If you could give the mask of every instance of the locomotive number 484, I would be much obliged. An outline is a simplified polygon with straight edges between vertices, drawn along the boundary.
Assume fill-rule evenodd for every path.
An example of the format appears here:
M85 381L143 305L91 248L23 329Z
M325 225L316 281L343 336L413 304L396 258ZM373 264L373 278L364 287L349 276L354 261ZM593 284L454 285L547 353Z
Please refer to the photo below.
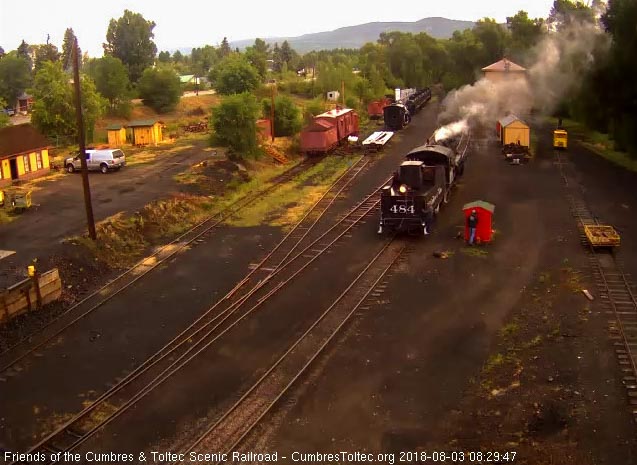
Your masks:
M391 212L396 213L400 213L404 214L407 213L415 213L415 209L414 205L406 206L408 205L393 205L390 209Z

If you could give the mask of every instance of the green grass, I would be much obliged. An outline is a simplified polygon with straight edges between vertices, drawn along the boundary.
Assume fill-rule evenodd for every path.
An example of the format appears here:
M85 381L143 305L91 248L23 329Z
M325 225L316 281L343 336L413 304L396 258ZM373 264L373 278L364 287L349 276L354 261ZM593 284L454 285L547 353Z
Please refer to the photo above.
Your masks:
M637 172L637 159L632 158L628 153L614 150L614 142L607 133L605 134L589 129L581 123L567 119L563 119L563 125L569 133L569 145L572 145L572 135L576 136L585 147L613 163L623 167L628 170ZM547 118L547 121L557 127L558 118Z
M473 257L481 258L485 258L488 256L488 252L486 250L474 247L466 247L462 249L461 250L463 254Z
M327 157L322 161L284 185L267 195L261 198L252 205L240 211L238 215L228 221L232 226L248 227L266 224L287 227L295 224L324 193L327 189L347 168L354 160L349 157ZM265 184L259 186L257 181L257 186L251 187L241 186L238 192L251 191L255 188L263 188ZM253 184L254 180L248 184Z

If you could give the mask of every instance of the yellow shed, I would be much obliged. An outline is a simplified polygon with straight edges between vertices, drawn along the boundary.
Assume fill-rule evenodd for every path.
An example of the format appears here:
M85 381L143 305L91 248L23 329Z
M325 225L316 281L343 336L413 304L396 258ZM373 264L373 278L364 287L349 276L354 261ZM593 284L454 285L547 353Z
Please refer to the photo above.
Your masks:
M126 130L124 126L115 124L114 125L110 125L106 128L108 136L108 145L111 147L120 147L126 143Z
M0 129L0 186L10 185L15 181L32 179L47 174L50 170L49 154L50 142L30 124L19 124Z
M154 120L136 120L138 121L133 121L126 126L132 129L132 143L135 145L156 145L163 140L163 122Z
M509 115L499 121L500 133L500 140L503 145L520 143L521 146L530 147L530 127L523 121L514 115Z

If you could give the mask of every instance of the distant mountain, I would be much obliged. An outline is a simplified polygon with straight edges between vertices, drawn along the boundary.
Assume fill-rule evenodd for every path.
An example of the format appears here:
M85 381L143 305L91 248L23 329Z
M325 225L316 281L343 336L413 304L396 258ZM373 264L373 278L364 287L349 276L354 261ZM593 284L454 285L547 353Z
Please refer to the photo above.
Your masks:
M450 38L454 31L473 27L475 23L468 21L452 20L440 17L432 17L413 22L374 22L353 26L343 27L332 31L306 34L298 37L276 37L263 39L268 43L273 44L277 41L280 45L286 39L298 53L304 53L314 50L319 50L339 48L360 48L364 43L377 41L381 33L395 31L416 33L425 32L435 38ZM231 47L243 49L253 44L255 39L248 39L230 42ZM179 49L182 53L189 54L191 49Z

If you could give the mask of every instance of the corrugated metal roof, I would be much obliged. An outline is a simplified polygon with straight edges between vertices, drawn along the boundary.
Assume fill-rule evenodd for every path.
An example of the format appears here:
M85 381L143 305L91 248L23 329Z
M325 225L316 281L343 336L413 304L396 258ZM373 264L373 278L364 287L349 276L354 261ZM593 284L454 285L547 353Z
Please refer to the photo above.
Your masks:
M321 114L317 115L317 118L322 117L335 118L339 116L343 115L352 111L352 109L334 109L336 110L331 110Z
M9 156L50 147L52 145L49 140L30 124L13 125L0 129L0 158L5 158Z
M118 130L122 129L123 126L120 124L110 124L112 125L108 125L106 128L107 132L109 130Z
M153 119L148 119L150 120L138 120L132 121L125 126L130 127L141 127L152 126L156 123L162 123L162 121L158 121Z
M502 127L506 127L516 121L520 121L522 123L526 126L528 126L525 122L516 116L512 114L503 118L498 121Z
M519 72L526 71L526 68L523 67L505 58L501 60L486 67L482 68L482 71L489 71L510 72Z

